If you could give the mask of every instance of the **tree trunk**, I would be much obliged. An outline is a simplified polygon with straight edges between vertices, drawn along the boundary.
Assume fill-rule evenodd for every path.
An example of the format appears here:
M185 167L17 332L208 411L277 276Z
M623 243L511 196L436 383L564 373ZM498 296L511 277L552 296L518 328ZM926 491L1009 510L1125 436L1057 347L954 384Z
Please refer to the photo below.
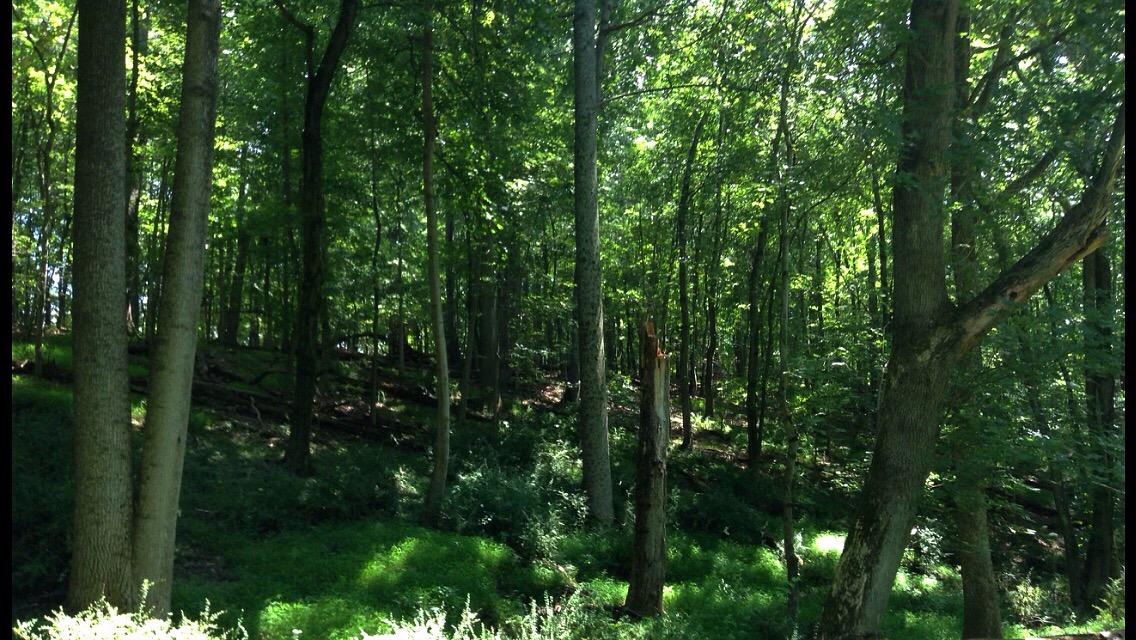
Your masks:
M164 618L169 614L178 508L190 406L196 346L196 328L204 280L204 246L210 201L217 92L217 65L221 9L220 0L193 0L189 5L178 132L178 150L174 173L170 228L164 265L165 296L152 356L138 502L134 534L134 578L136 586L146 579L151 583L145 603L153 615Z
M66 607L71 611L81 610L104 596L112 605L128 608L132 605L131 544L132 490L125 309L125 228L122 221L125 181L124 135L125 129L125 1L99 2L79 0L77 95L74 206L74 433L75 479L71 559Z
M422 103L424 138L423 157L423 199L426 213L428 265L428 275L436 368L436 387L437 407L433 470L424 507L423 520L427 525L437 525L444 497L449 457L449 422L450 406L449 377L442 297L440 283L436 213L434 207L432 164L436 133L432 99L432 60L433 56L432 27L433 10L431 0L426 1L423 34L422 75L423 86Z
M992 461L988 456L966 452L953 462L957 479L952 511L959 547L959 557L963 586L963 638L1002 638L997 582L990 553L986 496L987 483L992 471ZM972 158L970 127L974 124L960 114L955 115L950 189L953 202L951 219L951 258L957 300L964 300L976 294L979 283L977 219L973 191L978 178ZM970 96L969 75L971 48L969 36L970 20L966 9L959 12L954 49L956 77L956 105L967 105ZM970 412L965 406L957 407L953 415L959 426L952 434L959 442L954 451L967 451L977 440L981 442L983 407L979 403ZM959 364L962 380L972 380L981 374L982 365L979 347L975 347ZM979 396L969 403L964 400L961 404L977 404ZM969 399L972 394L965 392L957 395Z
M242 147L239 153L239 174L238 197L236 205L236 216L237 238L235 262L228 292L228 297L223 311L219 339L222 344L231 347L236 346L239 329L249 248L251 243L251 237L245 217L245 209L248 181L246 170L247 145Z
M666 519L666 460L669 426L669 380L667 359L660 347L652 322L646 322L642 331L642 376L640 388L640 422L636 455L635 510L634 538L631 571L625 608L635 616L655 616L663 613L663 595L666 561L665 525Z
M1084 258L1082 273L1085 320L1085 374L1086 412L1092 465L1102 478L1093 484L1089 493L1091 506L1090 527L1083 570L1081 576L1083 583L1081 613L1091 613L1093 605L1098 604L1104 588L1113 577L1115 546L1115 491L1121 483L1113 471L1114 464L1110 440L1115 439L1115 379L1110 366L1098 364L1111 358L1113 302L1111 267L1107 250L1103 248Z
M317 338L318 321L323 304L323 237L324 217L322 119L330 88L355 21L358 0L341 0L339 15L318 68L313 68L312 48L315 36L313 27L297 22L278 0L277 5L307 35L308 55L308 80L302 139L301 236L303 265L294 336L296 347L296 367L291 429L285 459L290 470L300 475L311 475L310 449L311 431L320 347Z
M708 111L703 112L698 121L688 149L683 172L680 195L676 216L679 260L680 325L680 349L678 367L679 378L678 384L682 417L682 437L681 448L685 450L692 446L690 352L690 315L688 289L688 264L686 233L686 225L690 199L690 182L697 151L697 147Z
M600 263L596 157L598 96L595 0L575 0L573 40L575 89L574 102L574 202L576 246L576 306L579 342L580 398L578 413L578 426L582 449L583 479L587 500L589 522L598 527L607 527L614 518L607 421L607 399L604 364L602 293Z
M894 297L892 350L881 400L878 437L868 475L820 623L820 638L863 638L876 635L931 463L946 387L955 364L999 321L1072 262L1094 251L1105 238L1103 223L1122 154L1124 134L1124 109L1117 114L1102 163L1081 199L1033 249L969 301L954 308L947 297L942 237L942 196L947 182L946 153L950 138L953 91L931 91L928 87L954 87L953 50L957 12L956 0L916 0L913 4L902 126L904 144L893 189L895 219L893 244L896 276Z

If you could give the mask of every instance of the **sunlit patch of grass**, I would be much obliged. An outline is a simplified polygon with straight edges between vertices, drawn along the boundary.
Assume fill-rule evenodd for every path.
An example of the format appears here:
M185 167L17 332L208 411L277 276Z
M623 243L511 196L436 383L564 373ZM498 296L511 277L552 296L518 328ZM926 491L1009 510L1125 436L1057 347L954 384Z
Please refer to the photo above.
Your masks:
M827 532L819 533L811 540L810 547L818 554L829 555L834 554L839 555L842 551L846 535L837 533Z

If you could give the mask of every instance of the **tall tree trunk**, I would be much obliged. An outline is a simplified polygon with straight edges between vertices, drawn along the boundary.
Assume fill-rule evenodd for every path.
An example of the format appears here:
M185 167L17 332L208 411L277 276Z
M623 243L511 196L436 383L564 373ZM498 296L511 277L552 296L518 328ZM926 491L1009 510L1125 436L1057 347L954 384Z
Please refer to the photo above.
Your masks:
M1115 463L1110 441L1115 438L1115 379L1110 366L1098 364L1110 360L1112 348L1113 300L1111 266L1106 247L1084 258L1082 263L1085 328L1085 385L1089 449L1091 464L1100 478L1089 491L1091 508L1090 527L1082 576L1083 583L1081 613L1091 613L1093 605L1098 604L1105 587L1113 577L1115 548L1115 494L1121 483L1114 470Z
M246 170L247 158L247 145L243 145L240 150L238 163L239 169L238 197L236 205L236 219L237 237L235 262L228 290L228 296L222 315L219 339L222 344L231 347L237 345L237 341L244 295L244 287L251 236L245 216L245 210L248 182Z
M984 455L972 453L960 455L954 462L956 481L951 510L958 542L963 588L963 638L1002 638L997 582L991 556L987 512L986 492L992 461ZM965 300L976 294L979 285L977 220L973 191L977 178L973 157L970 126L974 124L960 114L955 117L950 190L953 202L951 221L951 259L957 300ZM954 48L956 79L956 105L967 105L970 96L969 75L971 48L969 36L970 19L966 9L960 9ZM983 413L979 395L966 404L976 405L971 412L964 405L954 412L959 427L951 434L959 443L953 450L966 452L981 437L983 426L980 421ZM974 348L959 364L962 381L970 381L980 374L982 366L979 346ZM966 398L971 394L964 393L959 396Z
M437 525L444 497L449 457L450 402L449 380L443 306L440 285L437 226L434 202L432 163L436 134L436 129L431 92L432 87L433 34L432 29L433 9L431 0L426 0L423 33L422 70L422 104L424 139L423 154L423 200L425 209L427 230L428 273L436 371L436 384L437 410L435 432L433 469L424 507L423 519L426 524Z
M655 616L663 613L663 591L665 579L666 555L665 525L666 521L666 460L669 426L669 373L666 356L661 349L652 323L648 321L641 332L642 347L640 397L640 421L636 454L635 519L631 571L625 607L630 613L639 616Z
M723 180L722 171L722 153L726 126L725 111L719 108L719 123L716 148L716 165L715 210L711 233L712 248L709 257L709 275L706 289L707 303L707 344L703 374L704 417L713 417L715 408L715 394L716 388L714 379L718 342L717 309L717 296L718 278L721 262L723 215L722 192Z
M75 612L105 596L112 605L129 608L132 603L131 554L132 489L125 311L125 230L122 220L125 163L123 142L125 127L125 0L107 1L79 0L77 95L74 206L74 431L75 479L71 559L66 607Z
M165 253L166 242L165 225L165 215L170 187L168 178L169 168L169 160L163 160L160 180L158 189L156 217L147 252L148 275L147 280L147 303L145 327L146 343L152 345L156 330L161 291L161 273L158 267Z
M178 508L190 407L197 336L196 330L204 279L204 246L210 201L217 93L217 67L221 9L220 0L192 0L188 6L186 42L169 234L163 272L166 292L152 356L138 502L134 532L133 563L135 585L147 579L151 584L145 603L153 615L164 618L169 614Z
M680 331L680 349L678 367L679 378L678 384L682 417L682 436L681 449L688 449L692 446L690 351L690 308L688 290L688 263L686 235L686 225L690 199L690 182L697 151L697 147L708 112L703 112L698 121L688 149L682 177L680 196L676 216L679 263Z
M576 246L576 306L580 379L580 399L578 411L578 426L582 449L583 481L587 499L589 522L600 527L609 526L614 517L607 420L607 399L604 364L602 293L599 247L599 230L596 167L598 91L595 0L575 0L573 40L575 91L574 100L574 202Z
M955 365L999 321L1072 262L1096 250L1106 237L1102 226L1122 154L1125 114L1118 113L1101 165L1081 199L1033 249L970 300L954 308L947 297L942 238L942 197L947 181L946 153L950 138L954 92L928 89L954 86L953 51L957 12L956 0L916 0L913 4L902 126L904 144L893 189L895 220L893 245L896 275L892 327L892 347L879 414L879 434L868 474L820 624L820 638L863 638L876 635L932 459L947 382Z
M341 0L338 18L318 67L313 64L314 28L295 19L278 0L277 5L286 16L303 31L307 39L308 80L302 137L301 236L303 265L294 336L296 347L296 367L291 429L285 457L289 469L300 475L311 475L310 442L320 345L317 339L318 325L324 294L323 236L324 218L322 118L333 78L339 67L342 55L355 22L358 0Z

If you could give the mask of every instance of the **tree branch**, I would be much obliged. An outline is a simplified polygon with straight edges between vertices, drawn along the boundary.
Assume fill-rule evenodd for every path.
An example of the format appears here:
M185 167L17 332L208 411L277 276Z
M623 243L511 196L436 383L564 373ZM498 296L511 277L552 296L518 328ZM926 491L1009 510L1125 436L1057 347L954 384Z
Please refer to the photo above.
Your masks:
M1067 212L1058 223L1031 251L998 277L972 300L959 308L947 328L948 335L940 337L940 346L945 346L952 356L958 357L968 352L989 329L1023 303L1047 282L1070 265L1099 248L1109 236L1105 221L1116 177L1123 160L1125 129L1124 103L1122 103L1113 125L1099 169L1085 190L1080 201Z

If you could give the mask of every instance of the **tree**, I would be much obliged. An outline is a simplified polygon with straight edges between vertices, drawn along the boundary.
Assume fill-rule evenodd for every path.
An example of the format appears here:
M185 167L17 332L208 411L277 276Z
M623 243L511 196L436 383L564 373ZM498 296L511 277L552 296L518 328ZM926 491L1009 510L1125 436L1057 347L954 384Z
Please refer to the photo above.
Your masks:
M164 617L169 614L178 508L192 390L197 334L196 328L204 280L204 249L212 183L212 166L217 96L217 66L221 10L220 0L194 0L188 6L186 43L178 131L178 150L174 171L169 234L166 246L163 280L165 290L152 355L138 501L133 541L134 583L151 582L145 604L155 616Z
M688 449L692 443L691 408L691 396L690 317L690 306L688 290L687 217L691 196L691 174L696 157L697 147L708 112L703 112L696 125L688 150L684 167L680 197L676 218L679 259L680 331L680 351L678 367L680 400L682 415L682 439L681 448Z
M104 596L113 605L127 607L133 602L134 589L131 578L131 541L132 493L125 309L125 228L121 218L125 177L125 0L102 1L79 0L74 220L74 316L75 496L67 609L78 611Z
M300 475L311 475L310 443L319 354L317 335L318 322L324 305L324 238L323 145L322 128L323 114L332 83L355 21L359 0L341 0L338 18L317 68L314 62L315 28L300 20L283 6L282 0L276 0L276 5L289 21L304 34L306 47L307 92L305 97L302 142L302 177L300 203L301 220L302 274L294 335L296 346L296 367L292 422L285 458L288 468Z
M625 609L637 616L655 616L663 613L663 593L666 563L666 457L670 425L669 374L666 356L660 348L653 323L648 321L640 332L642 342L640 400L640 421L636 454L635 517L631 572Z
M584 486L587 495L589 519L601 528L611 523L614 517L607 425L607 400L603 332L602 290L600 268L596 154L598 91L595 0L576 0L573 31L575 136L573 165L576 254L576 313L578 342L580 386L578 426L582 449Z
M1034 248L971 299L953 306L947 296L942 237L942 198L948 179L946 152L949 143L954 99L954 43L958 6L957 0L915 0L912 8L903 97L902 147L894 188L893 253L895 264L891 354L883 387L879 415L879 433L868 474L821 621L820 634L824 639L869 637L877 631L930 465L949 375L963 356L999 321L1070 264L1097 249L1108 234L1103 224L1122 153L1125 117L1121 109L1105 146L1102 161L1080 200Z
M434 467L427 494L423 518L427 524L437 524L445 491L449 454L450 403L449 374L440 281L436 216L434 202L432 165L436 133L432 96L432 60L433 54L432 3L428 0L425 7L422 43L423 183L423 198L427 228L428 276L436 369L436 387L437 407L434 450Z

